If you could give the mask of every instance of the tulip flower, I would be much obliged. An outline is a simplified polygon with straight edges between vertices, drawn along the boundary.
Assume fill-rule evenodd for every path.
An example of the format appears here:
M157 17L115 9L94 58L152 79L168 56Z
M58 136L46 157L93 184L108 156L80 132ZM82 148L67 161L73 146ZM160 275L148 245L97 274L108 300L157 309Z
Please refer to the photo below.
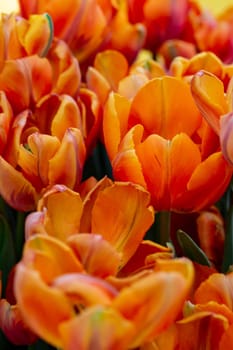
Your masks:
M103 125L104 139L106 148L113 167L113 178L123 181L132 181L145 187L151 193L151 202L156 210L191 211L202 209L216 202L224 192L230 181L232 171L225 160L214 137L207 133L202 131L202 125L203 121L192 97L189 85L185 82L175 77L161 76L163 77L153 79L142 86L131 101L118 94L111 93L105 107ZM203 130L209 128L205 125Z
M129 183L119 182L113 183L109 178L102 178L96 185L86 196L84 200L81 199L79 194L62 185L56 185L46 192L38 203L37 212L29 214L26 223L26 238L36 233L46 233L65 241L71 236L79 232L86 232L99 234L115 248L121 255L121 265L124 265L132 256L138 247L142 239L154 220L153 208L149 204L149 193L139 186ZM89 244L93 244L93 250L96 243L90 240ZM102 250L100 241L98 244L98 250ZM106 219L106 210L108 210L108 216ZM74 244L85 244L75 242ZM114 203L111 201L114 197Z
M207 121L213 129L217 135L219 135L221 146L222 151L226 160L232 165L233 163L232 157L231 134L232 126L231 128L232 120L232 79L227 85L226 92L222 81L215 75L205 71L201 71L195 75L192 81L192 91L193 95L198 107Z
M51 17L47 14L35 14L30 16L26 19L18 15L14 14L2 14L0 19L1 23L1 43L2 47L0 61L2 65L5 60L14 59L36 54L42 57L46 55L49 49L53 39L53 27Z
M83 349L88 349L90 342L94 341L104 347L114 344L122 344L126 347L135 347L146 342L167 328L177 318L181 308L189 292L193 274L192 265L187 259L174 261L174 265L169 263L160 265L157 269L144 276L132 280L130 284L121 290L117 289L106 280L89 275L83 271L83 267L78 257L72 249L60 240L44 235L36 234L27 240L24 249L23 258L17 266L14 283L15 293L18 307L25 320L35 332L39 336L54 346L71 349L74 344L83 344ZM107 337L99 338L102 333L115 323L114 331L109 332ZM94 338L93 329L99 329ZM170 292L172 285L173 291L172 299ZM66 263L60 264L61 258ZM77 332L76 329L82 329L82 332ZM83 254L87 247L83 246ZM48 269L43 269L46 263ZM48 308L48 303L53 306Z

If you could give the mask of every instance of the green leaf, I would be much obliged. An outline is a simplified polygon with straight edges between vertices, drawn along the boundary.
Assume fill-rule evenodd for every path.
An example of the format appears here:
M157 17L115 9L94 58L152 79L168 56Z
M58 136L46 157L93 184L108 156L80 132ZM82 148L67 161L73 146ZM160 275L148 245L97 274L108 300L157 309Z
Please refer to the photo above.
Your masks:
M6 285L8 276L11 269L15 264L16 262L14 247L14 245L12 239L12 233L9 225L7 221L4 216L0 213L0 269L2 272L3 296L5 289Z
M177 238L184 255L185 256L189 258L189 259L202 265L208 266L212 266L208 258L201 248L196 244L188 234L181 230L177 230Z

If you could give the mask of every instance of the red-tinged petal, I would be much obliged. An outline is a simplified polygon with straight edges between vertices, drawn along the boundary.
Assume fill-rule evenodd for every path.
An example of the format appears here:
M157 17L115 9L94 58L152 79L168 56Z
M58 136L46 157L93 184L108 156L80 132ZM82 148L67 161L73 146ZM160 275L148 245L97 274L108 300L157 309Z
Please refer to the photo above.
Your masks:
M38 194L36 193L35 189L28 180L26 180L20 172L15 169L0 156L0 171L1 175L0 180L0 194L8 204L17 210L22 211L30 211L35 209L38 198Z
M23 60L17 59L19 60L9 60L5 62L0 74L0 90L5 91L8 99L13 109L16 114L20 112L24 109L28 108L30 100L30 86L28 83L28 77L26 73L26 68Z
M117 91L118 87L119 81L127 75L128 71L128 63L125 57L120 52L112 50L106 50L106 51L98 53L95 58L94 65L94 66L106 79L109 83L112 89L112 90Z
M171 199L171 208L177 208L172 204L176 202L176 198L181 194L186 192L188 183L193 173L196 168L201 162L201 157L200 152L198 147L187 135L182 133L175 136L172 140L169 146L169 162L170 168L167 169L168 173L170 193ZM187 151L183 152L184 148Z
M80 111L76 103L72 98L71 96L67 95L62 95L60 98L60 104L52 120L51 127L51 134L58 137L61 141L63 137L67 128L71 127L76 128L82 130L82 126L81 117Z
M169 185L169 167L170 169L169 160L170 142L158 135L152 134L154 135L149 136L145 141L137 145L136 146L136 152L140 166L141 166L144 177L146 183L146 187L150 193L153 206L157 209L158 208L164 210L169 210L171 205L170 200L171 195ZM134 174L134 170L130 169L124 170L128 172L131 170L129 179L137 183L140 179L133 175L131 179L131 173ZM129 168L129 164L124 164L125 167Z
M127 263L120 271L118 275L123 276L127 276L135 272L144 268L151 268L154 264L157 258L167 258L171 257L172 259L172 252L170 248L163 246L151 241L145 240L143 240L140 244L137 249L133 255Z
M233 114L232 112L222 116L220 120L220 135L221 149L223 154L225 158L228 162L229 164L233 165L233 132L232 134L233 126Z
M187 196L193 209L200 210L209 206L214 203L222 196L226 189L229 184L232 174L232 170L229 166L220 152L216 152L210 156L197 167L193 173L191 178L187 186ZM182 208L182 203L180 206L178 198L176 206ZM186 195L184 192L184 199ZM181 200L183 201L182 195ZM186 205L188 207L187 202Z
M19 309L18 305L12 305L12 306L8 303L6 299L2 299L0 302L0 328L4 334L12 344L17 345L29 345L33 343L37 340L37 336L31 331L30 326L23 321L21 313Z
M205 303L212 300L217 302L220 304L224 304L230 308L230 310L233 310L233 273L229 273L228 275L220 274L221 273L216 273L211 275L208 279L201 284L195 293L195 302L201 304Z
M221 338L228 326L228 321L224 316L211 313L212 312L199 312L178 322L177 326L179 335L179 350L197 350L201 349L210 350L219 350L219 344Z
M72 273L63 275L54 279L52 283L52 287L62 291L71 302L71 303L77 307L78 310L81 305L81 309L95 305L111 305L112 301L116 296L118 292L115 288L105 281L99 278L85 274L76 273Z
M86 151L82 135L80 130L73 128L69 128L65 133L63 138L61 142L61 146L55 156L50 160L49 165L49 176L50 184L53 185L57 183L59 184L63 184L70 188L75 188L79 183L81 181L83 168L86 155Z
M80 129L82 130L84 137L88 155L90 155L96 145L97 140L99 136L102 123L102 109L100 108L100 104L97 95L93 92L86 88L80 88L79 95L77 101L81 111L82 115L82 126Z
M81 263L75 255L71 248L67 245L60 241L52 237L45 235L38 234L33 236L27 240L24 248L23 257L23 263L31 268L35 269L39 272L41 277L46 283L50 283L55 278L65 273L79 272L83 271L83 267Z
M109 308L95 306L87 309L78 316L67 322L63 322L59 328L62 339L63 349L66 350L73 350L80 349L78 350L100 349L123 350L127 349L130 345L133 336L135 331L133 325L122 317L118 312Z
M91 232L91 222L92 210L97 197L99 193L100 192L111 185L113 181L105 176L95 184L95 185L89 192L86 196L83 203L84 205L82 217L81 216L80 232Z
M85 269L89 274L103 278L105 278L110 275L116 275L120 266L121 256L114 248L110 243L103 239L102 235L94 234L88 234L83 233L70 236L67 243L73 250L83 265ZM106 265L106 261L108 262Z
M78 61L73 55L68 45L64 41L60 40L54 40L54 44L50 50L47 56L53 69L54 74L53 87L53 92L59 94L63 94L65 93L71 96L75 96L80 86L81 80L81 73Z
M103 123L103 132L105 145L108 155L111 160L116 156L120 143L127 131L128 115L130 106L130 102L124 97L113 93L110 94L105 106L104 112Z
M215 76L211 73L204 71L199 71L193 78L191 84L191 88L192 94L197 105L200 111L207 121L212 127L217 134L219 134L219 117L227 112L227 104L226 99L224 95L224 87L222 81Z
M135 325L137 333L134 340L133 345L135 347L139 346L142 342L151 341L159 334L170 326L174 322L182 308L184 301L187 296L187 291L185 278L179 273L174 271L175 272L159 272L153 273L137 281L129 287L124 288L115 299L113 302L113 307L127 319Z
M80 231L80 222L83 209L83 204L81 199L79 193L75 192L64 186L58 185L54 185L50 190L46 192L38 203L38 210L41 210L41 214L43 211L43 228L48 234L64 241L70 236ZM30 215L28 221L26 222L27 228L31 230L30 225Z
M142 239L154 220L153 209L149 207L150 199L150 194L141 187L140 187L131 183L116 183L105 189L99 193L92 210L92 232L99 233L116 248L117 251L122 253L122 264L124 265L135 252ZM106 211L108 214L106 217Z
M201 122L199 112L192 97L190 90L189 85L179 79L172 77L165 76L163 77L153 79L144 85L138 92L132 101L129 120L129 125L132 126L138 123L143 125L147 134L158 134L168 139L170 139L178 133L183 132L191 136ZM180 116L178 120L176 116L181 114L181 112L184 117ZM188 114L190 118L185 118Z
M143 128L141 125L137 125L131 129L125 136L122 141L120 145L119 151L115 158L112 160L113 174L115 179L123 181L131 181L140 185L147 189L147 185L144 176L142 167L138 156L135 150L135 148L141 141L143 134Z
M231 349L233 346L233 324L231 324L227 329L224 334L223 334L219 343L219 347L218 350L222 350Z
M74 312L72 306L62 292L53 288L47 286L42 280L38 272L26 267L22 262L18 264L16 271L14 288L18 306L26 323L29 324L31 329L41 338L56 347L62 347L59 330L59 325L63 322L68 320L74 316Z
M196 314L196 313L205 311L208 312L218 315L221 315L225 317L231 325L233 322L233 311L229 309L226 305L217 303L218 302L212 301L210 301L204 304L195 304L193 307L192 313Z

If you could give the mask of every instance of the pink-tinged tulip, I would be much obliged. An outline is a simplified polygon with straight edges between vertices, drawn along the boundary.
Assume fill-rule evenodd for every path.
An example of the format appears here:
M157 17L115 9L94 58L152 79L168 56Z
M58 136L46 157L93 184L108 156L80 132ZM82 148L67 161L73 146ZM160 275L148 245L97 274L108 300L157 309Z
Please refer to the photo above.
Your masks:
M37 340L37 337L25 323L22 318L21 313L17 305L10 305L6 299L1 299L0 304L0 328L4 334L12 344L17 345L29 345L33 343Z
M213 136L210 127L204 123L192 97L189 84L175 77L162 76L145 83L138 91L131 101L120 95L115 93L110 94L105 106L103 125L104 140L107 151L113 167L113 175L115 179L123 181L132 181L145 187L151 193L151 202L156 210L191 211L202 209L216 202L224 192L230 181L232 172L219 149L218 138Z
M223 218L217 208L213 207L212 210L206 211L201 212L197 219L197 228L200 248L204 251L208 258L217 269L220 269L222 264L222 259L224 251L225 232L224 227L224 223Z
M0 23L1 30L0 41L1 48L0 59L0 67L5 60L21 58L22 57L36 54L40 56L45 56L50 48L51 43L53 39L53 27L51 17L47 14L37 14L30 16L26 19L18 15L14 14L1 14Z

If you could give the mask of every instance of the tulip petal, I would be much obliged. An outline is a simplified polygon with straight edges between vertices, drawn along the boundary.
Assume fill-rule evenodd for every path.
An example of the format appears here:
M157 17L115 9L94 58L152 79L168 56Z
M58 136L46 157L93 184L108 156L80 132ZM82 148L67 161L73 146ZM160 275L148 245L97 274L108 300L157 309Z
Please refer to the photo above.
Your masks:
M93 207L92 214L92 232L100 233L101 235L115 247L118 252L122 252L122 264L126 263L136 250L146 232L153 222L154 218L152 207L149 207L150 197L149 193L145 191L142 187L128 183L116 183L100 192ZM106 211L108 214L106 217Z
M223 154L225 158L228 162L229 164L233 165L233 132L232 134L233 127L232 122L233 124L233 114L232 112L226 114L221 117L220 122L220 135L221 149Z
M181 274L177 272L157 272L140 279L129 287L124 288L115 299L113 303L113 307L134 324L137 330L137 334L134 339L133 346L136 347L143 342L152 340L157 335L169 327L176 318L181 309L187 294L186 284L185 280Z
M0 156L0 170L1 174L0 181L0 194L8 204L17 210L22 211L30 211L35 209L38 198L38 194L36 193L35 189L29 181L25 179L21 173L15 169Z
M73 309L69 302L62 292L47 286L42 280L38 272L26 267L23 263L19 263L16 270L14 289L18 305L26 324L30 325L30 328L40 337L56 347L61 347L60 334L58 329L61 322L68 320L74 315Z
M78 272L83 271L83 267L81 263L77 258L70 247L59 240L49 236L37 234L33 236L27 240L24 247L23 260L24 264L34 268L39 272L41 277L46 283L50 283L55 278L65 273L74 272ZM62 264L60 263L62 260Z
M191 88L192 94L197 105L200 111L207 121L212 127L217 134L219 134L219 117L227 112L227 105L226 100L224 96L224 87L222 81L215 76L211 73L204 71L199 71L193 78L191 84Z
M70 321L62 323L59 328L62 339L63 347L64 350L72 350L76 349L83 350L88 350L92 348L99 349L124 350L128 348L135 330L130 322L126 320L115 310L96 306L97 307L92 307L85 311L79 316L74 318Z
M158 134L165 138L170 139L180 132L183 132L191 136L196 129L201 124L201 119L197 108L191 94L189 86L181 80L175 78L173 77L166 76L159 78L154 78L144 85L138 92L132 101L129 120L129 126L131 127L136 124L142 124L144 127L147 135L154 134ZM182 114L190 116L187 118L176 118L181 112L180 106L182 102Z
M79 193L72 191L64 186L60 185L54 185L50 190L45 193L41 199L38 204L38 210L44 211L44 216L43 223L44 229L48 234L64 241L70 236L80 231L80 222L83 208L83 204L81 199ZM27 221L27 227L29 228L30 224Z
M116 275L118 271L120 265L121 255L100 235L94 234L88 234L83 233L70 236L67 242L68 244L73 250L78 257L85 269L89 274L103 278L105 278L110 275ZM104 263L108 260L108 264Z
M102 279L85 274L77 273L69 273L56 278L53 280L52 285L55 288L62 291L78 309L81 308L81 309L95 305L111 305L112 300L118 293L118 291L108 283Z

